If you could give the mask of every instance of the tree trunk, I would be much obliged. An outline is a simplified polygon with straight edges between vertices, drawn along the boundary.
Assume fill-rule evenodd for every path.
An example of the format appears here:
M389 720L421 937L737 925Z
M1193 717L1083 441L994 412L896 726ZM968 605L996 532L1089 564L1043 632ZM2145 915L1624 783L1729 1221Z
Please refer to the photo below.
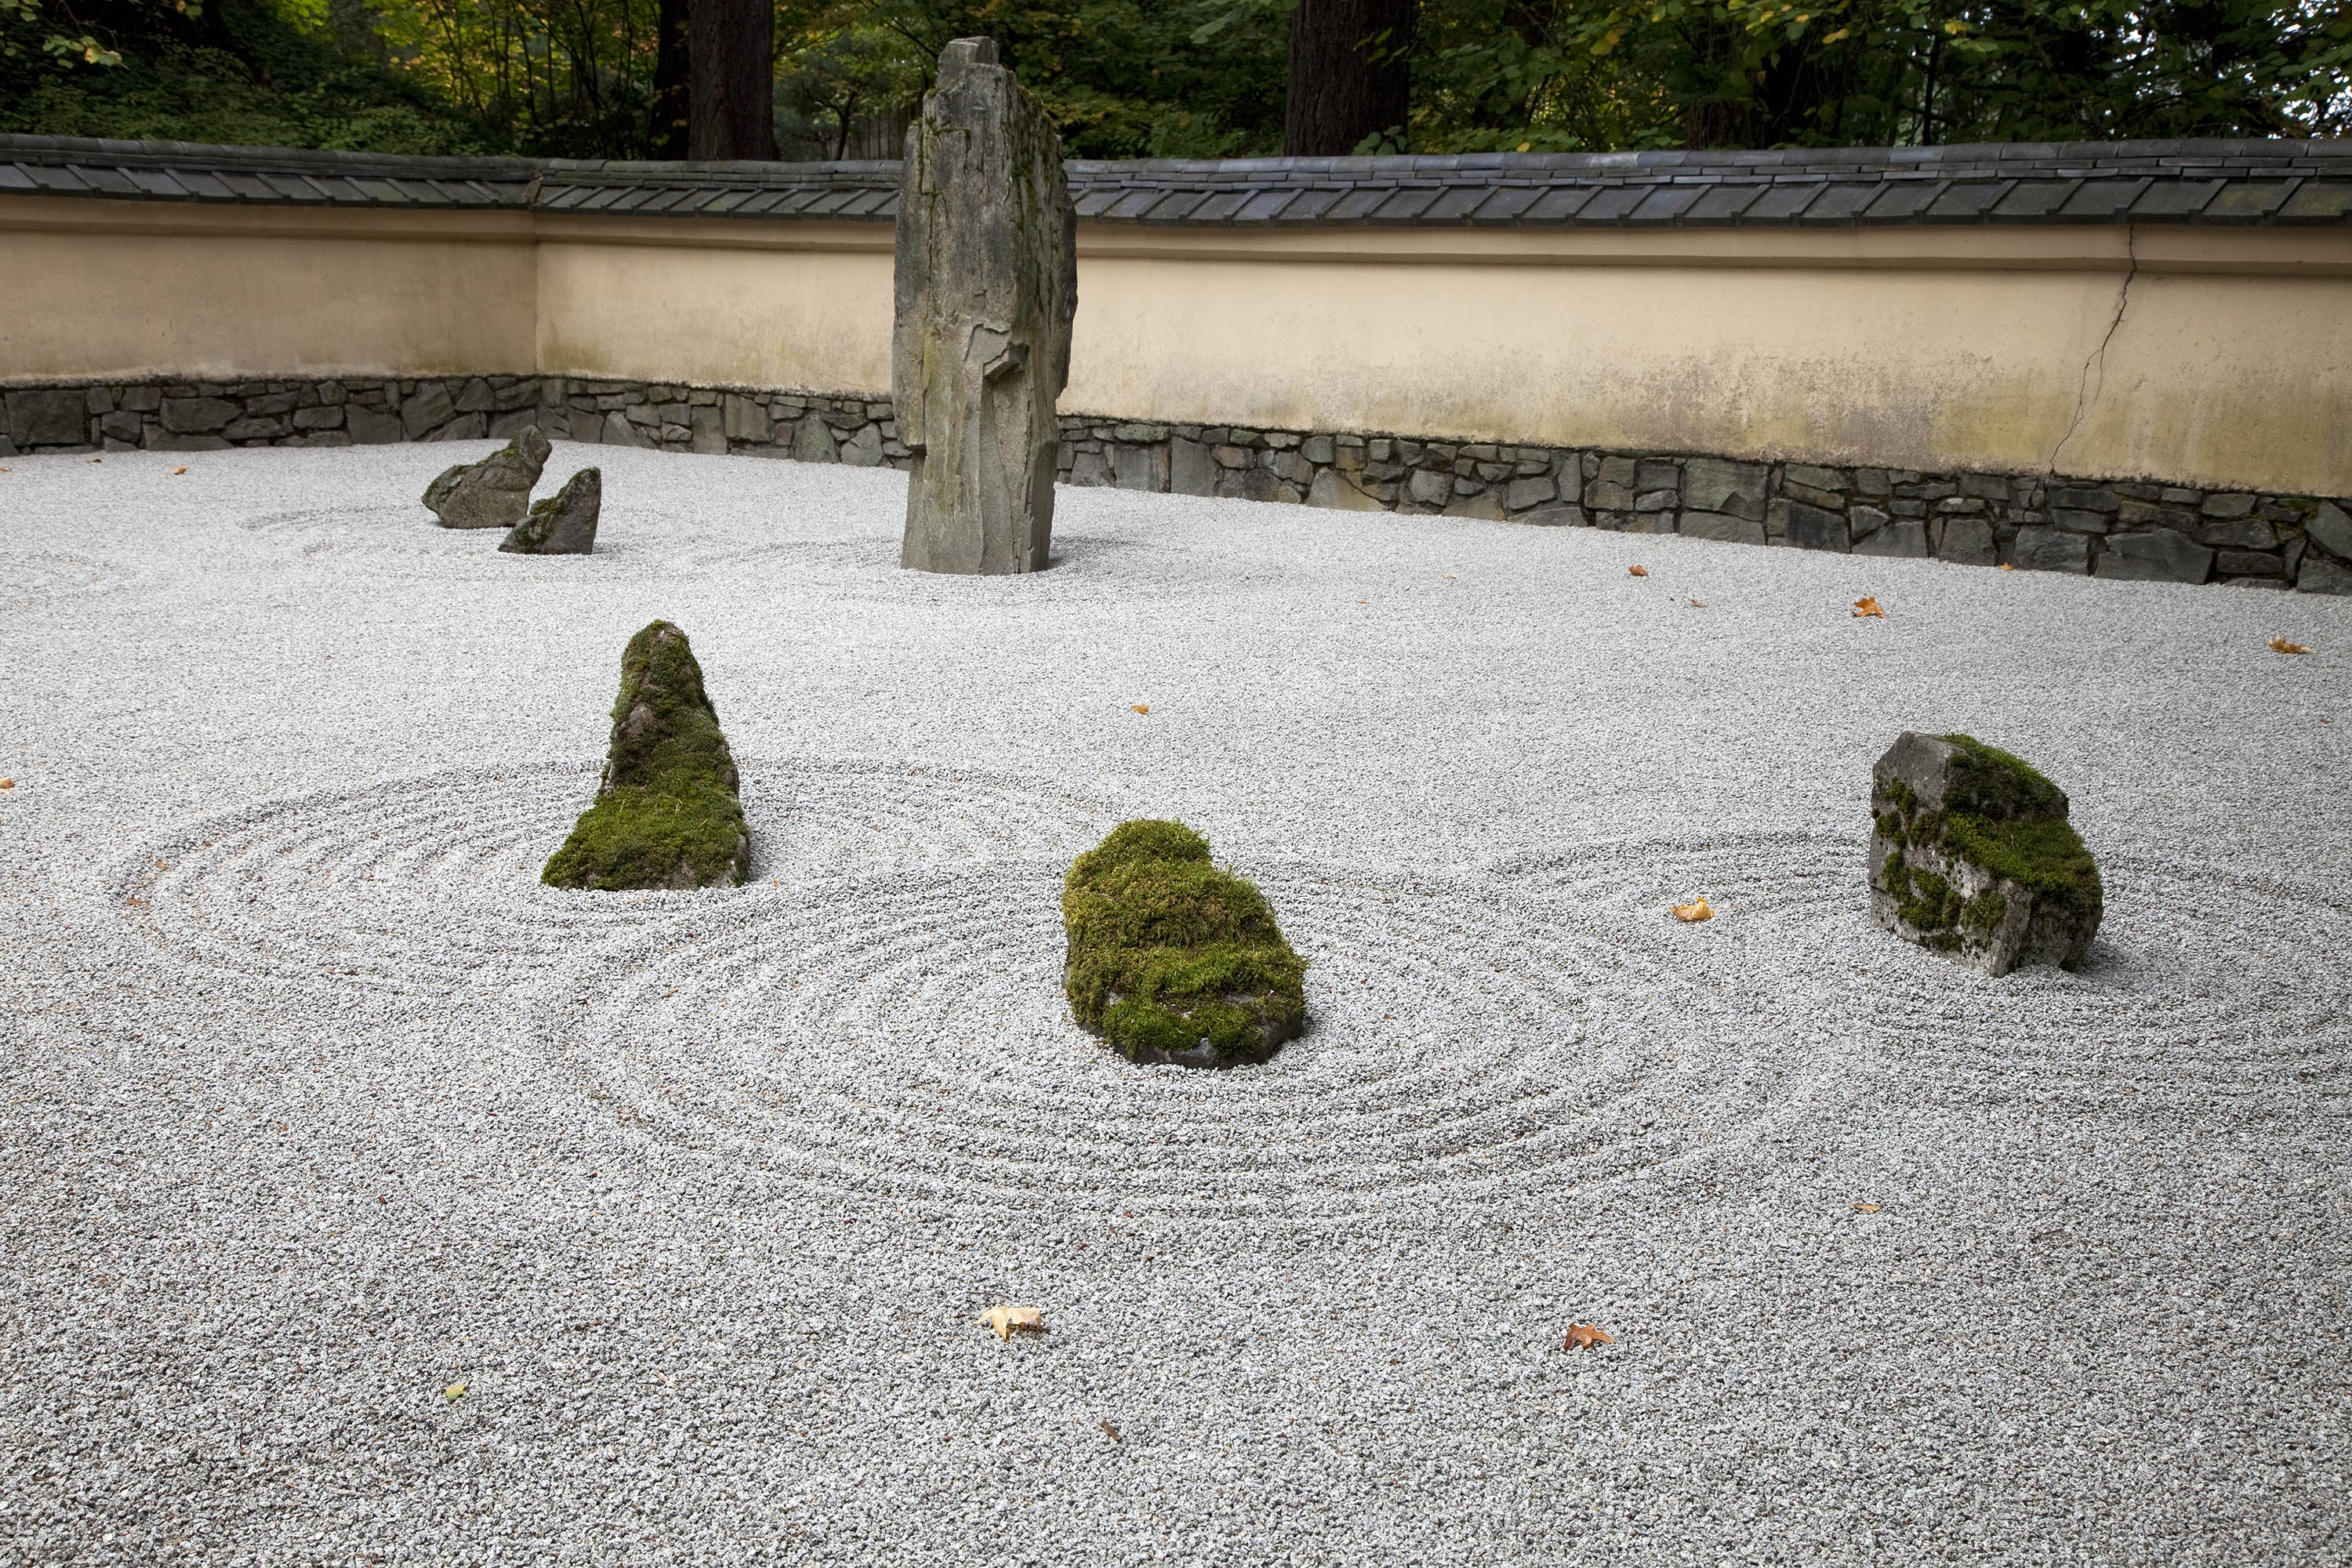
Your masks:
M1409 55L1416 10L1414 0L1300 0L1291 16L1288 93L1283 151L1293 156L1349 155L1368 137L1392 131L1401 135L1407 119L1410 84Z
M688 156L689 25L688 0L659 0L656 23L657 41L649 121L649 154L656 159L677 160Z
M771 0L688 0L689 157L698 160L772 160L775 155L772 133L773 18Z

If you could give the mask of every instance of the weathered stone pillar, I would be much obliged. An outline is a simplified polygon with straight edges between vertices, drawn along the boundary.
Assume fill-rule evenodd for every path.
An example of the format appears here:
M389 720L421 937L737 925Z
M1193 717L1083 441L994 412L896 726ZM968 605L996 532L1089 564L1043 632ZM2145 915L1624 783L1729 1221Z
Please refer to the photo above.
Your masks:
M893 389L898 440L913 451L901 565L937 572L1002 574L1041 570L1048 564L1058 430L1055 402L1066 381L1076 302L1075 217L1053 131L1035 102L998 62L993 39L951 41L941 53L936 85L907 136L896 241Z

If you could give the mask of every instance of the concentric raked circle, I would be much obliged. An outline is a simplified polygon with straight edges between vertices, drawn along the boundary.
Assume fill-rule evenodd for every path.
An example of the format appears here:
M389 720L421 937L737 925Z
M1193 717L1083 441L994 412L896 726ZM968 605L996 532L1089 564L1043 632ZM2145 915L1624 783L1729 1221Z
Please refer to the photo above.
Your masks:
M208 975L337 992L361 988L416 994L447 994L478 983L518 984L602 936L668 921L677 910L724 910L751 892L599 894L545 889L538 874L595 789L594 769L524 766L454 771L362 789L266 803L205 820L143 847L108 879L103 890L142 939ZM883 763L751 760L741 765L756 886L788 888L908 867L974 863L1007 855L1076 854L1116 820L1097 805L1045 784Z
M1801 998L1816 1015L1879 1041L1891 1056L1966 1076L1977 1088L2021 1095L2161 1083L2215 1086L2251 1073L2286 1070L2335 1076L2352 1069L2352 900L2292 882L2118 853L2102 857L2105 906L2099 934L2079 973L2036 966L1990 979L1877 929L1869 917L1865 828L1862 836L1747 835L1607 844L1499 868L1501 878L1547 907L1614 915L1629 932L1646 931L1650 949L1679 949L1694 972L1741 979ZM1717 914L1703 925L1677 928L1666 910L1694 893L1707 897Z
M1060 861L831 884L807 897L768 891L615 939L541 994L545 1034L596 1099L652 1136L721 1153L730 1165L834 1194L953 1211L1114 1211L1136 1216L1265 1220L1341 1215L1423 1200L1459 1203L1543 1185L1563 1190L1650 1171L1747 1137L1806 1099L1838 1057L1834 1040L1791 1050L1809 1026L1769 1001L1683 980L1598 931L1534 916L1489 888L1389 882L1321 868L1250 868L1309 963L1310 1031L1265 1065L1222 1073L1132 1066L1076 1027L1063 994Z

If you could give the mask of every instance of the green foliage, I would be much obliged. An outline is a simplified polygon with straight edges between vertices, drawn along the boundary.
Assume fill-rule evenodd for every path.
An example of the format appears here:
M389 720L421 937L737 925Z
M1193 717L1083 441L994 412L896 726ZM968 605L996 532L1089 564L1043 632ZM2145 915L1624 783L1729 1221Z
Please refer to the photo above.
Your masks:
M1263 896L1246 881L1213 867L1206 841L1180 823L1145 820L1124 824L1073 863L1066 879L1063 906L1068 942L1066 988L1077 1020L1132 1059L1153 1062L1192 1051L1205 1038L1216 1067L1262 1060L1304 1024L1304 962L1286 942Z
M748 866L749 837L739 800L737 770L684 632L666 621L655 621L634 636L625 650L610 749L599 795L541 874L550 886L603 889L700 887L741 882Z

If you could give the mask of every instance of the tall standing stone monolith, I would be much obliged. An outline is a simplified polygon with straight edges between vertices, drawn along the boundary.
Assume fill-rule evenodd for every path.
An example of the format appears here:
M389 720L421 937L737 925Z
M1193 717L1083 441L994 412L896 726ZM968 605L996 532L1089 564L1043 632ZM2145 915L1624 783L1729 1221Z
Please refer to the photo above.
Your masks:
M998 61L993 39L951 41L941 53L936 84L907 136L896 239L893 386L898 437L912 453L902 566L938 572L998 574L1039 571L1048 564L1058 432L1056 401L1066 381L1076 302L1075 217L1053 130L1038 106Z

